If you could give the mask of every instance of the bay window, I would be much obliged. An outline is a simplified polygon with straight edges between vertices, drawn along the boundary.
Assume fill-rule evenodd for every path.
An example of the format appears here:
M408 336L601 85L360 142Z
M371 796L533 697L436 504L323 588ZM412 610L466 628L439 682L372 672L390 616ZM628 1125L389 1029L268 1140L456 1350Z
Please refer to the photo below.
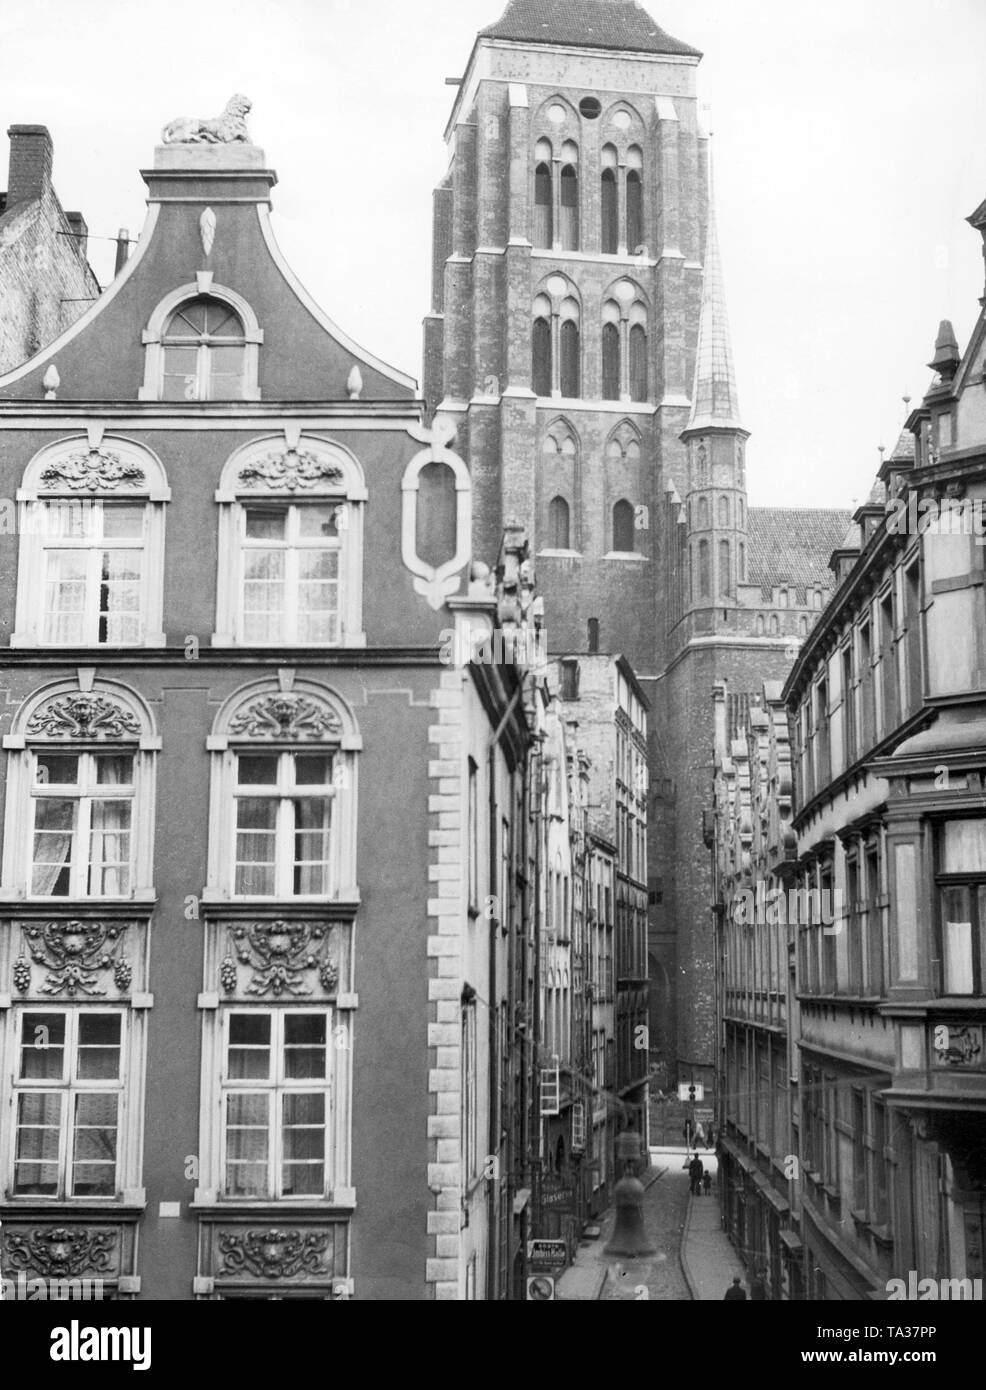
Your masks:
M942 990L945 995L978 996L986 995L986 818L945 821L940 832L938 887L941 938Z

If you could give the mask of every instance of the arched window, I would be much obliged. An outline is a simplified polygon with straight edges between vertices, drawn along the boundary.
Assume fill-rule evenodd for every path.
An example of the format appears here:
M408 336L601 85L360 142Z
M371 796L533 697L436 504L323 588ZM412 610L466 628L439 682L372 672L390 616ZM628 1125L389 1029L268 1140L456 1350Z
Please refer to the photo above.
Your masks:
M560 176L560 242L562 250L579 250L579 204L578 149L572 142L566 141L562 148L562 166Z
M562 321L560 329L560 389L562 397L572 399L580 396L580 338L577 317L578 310L573 301L567 299L562 307ZM572 309L566 313L566 305L571 305Z
M602 395L604 400L617 401L620 397L620 344L619 313L616 305L609 302L604 306L604 321L602 329Z
M745 543L740 542L738 549L738 564L737 583L743 583L746 581L746 556Z
M799 617L799 634L803 636L807 635L808 629L808 620L807 616L803 615Z
M697 528L701 531L709 528L709 507L708 500L704 495L699 497L697 507Z
M617 179L617 151L612 145L605 145L601 152L602 171L601 178L601 250L603 254L617 254L619 245L619 221Z
M641 319L646 317L642 306L635 304L632 314L629 335L629 383L631 401L642 402L647 401L648 389L647 336L643 321L632 321L639 314Z
M243 323L229 304L207 296L199 296L178 306L171 315L163 331L161 341L162 375L161 400L235 400L244 398L246 347L246 338Z
M633 146L629 149L627 158L626 197L627 249L632 256L645 241L643 217L642 153L638 146Z
M550 142L546 140L538 140L535 152L536 164L535 173L534 222L533 244L537 249L551 249L553 242L553 218L552 159L552 150Z
M217 629L212 638L213 646L362 646L362 505L367 491L358 462L347 450L314 437L301 436L294 448L287 447L283 436L257 439L232 455L224 467L217 496L220 503Z
M567 501L562 496L556 496L550 501L548 513L548 548L559 550L566 550L570 548L570 509Z
M416 553L422 560L436 568L456 552L457 507L455 475L446 463L432 462L424 465L418 475L418 503L416 513Z
M717 507L718 513L718 519L717 523L719 527L729 527L729 506L728 499L724 496L719 496Z
M699 584L699 597L704 598L710 597L711 586L709 543L704 539L699 542L698 549Z
M756 629L756 635L765 635L765 620L763 614L758 614L756 618L755 631Z
M536 396L547 397L552 394L552 359L551 328L549 319L543 316L539 316L534 319L532 335L532 366L533 388Z
M778 635L779 631L779 619L777 614L770 614L769 627L770 635Z
M722 540L719 544L719 595L728 595L731 589L730 556L730 547L728 541Z
M634 516L634 509L631 503L625 499L621 499L613 506L613 550L617 552L632 553L635 549Z
M777 607L784 608L788 607L788 590L782 587L778 590L777 597Z
M744 525L744 516L745 512L744 503L742 498L737 498L737 524L741 529Z

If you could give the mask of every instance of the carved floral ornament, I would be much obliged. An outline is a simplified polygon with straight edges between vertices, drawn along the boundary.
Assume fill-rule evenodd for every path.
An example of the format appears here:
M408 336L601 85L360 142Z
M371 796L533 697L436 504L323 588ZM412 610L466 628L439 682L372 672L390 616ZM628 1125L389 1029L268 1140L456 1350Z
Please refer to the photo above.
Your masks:
M343 471L339 466L308 450L290 447L281 451L271 451L245 465L237 471L238 482L245 488L265 489L269 491L291 493L325 490L337 491L343 482Z
M301 1275L325 1276L331 1273L331 1233L272 1228L221 1232L218 1237L218 1248L221 1258L219 1276L247 1274L266 1279L292 1278Z
M135 715L113 700L101 694L81 692L54 697L44 703L30 715L26 728L27 735L33 737L52 737L70 740L87 739L116 739L139 736L142 730Z
M110 977L120 994L129 990L132 980L132 967L123 950L127 930L126 925L72 920L66 922L55 921L44 924L24 923L22 931L32 963L48 971L39 992L51 996L106 996ZM23 954L13 964L13 978L16 989L22 994L29 993L33 970Z
M144 488L146 484L146 473L134 463L124 461L118 454L101 447L92 447L87 450L80 450L48 464L40 474L41 487L49 491L66 489L76 492L92 492L113 491L123 488Z
M82 1226L45 1226L25 1232L15 1229L4 1232L4 1272L16 1271L35 1272L43 1277L62 1278L93 1274L115 1273L117 1262L112 1252L118 1236L118 1231Z
M263 696L250 703L233 716L229 725L230 734L244 738L309 740L338 740L342 734L342 722L334 710L304 695L287 692L279 692Z
M304 996L313 994L315 979L326 994L333 994L337 988L339 975L338 965L328 956L328 928L322 924L278 920L269 923L263 922L250 926L238 924L229 930L227 953L220 965L220 980L225 994L236 992L239 978L238 964L246 969L249 980L244 993L254 996Z

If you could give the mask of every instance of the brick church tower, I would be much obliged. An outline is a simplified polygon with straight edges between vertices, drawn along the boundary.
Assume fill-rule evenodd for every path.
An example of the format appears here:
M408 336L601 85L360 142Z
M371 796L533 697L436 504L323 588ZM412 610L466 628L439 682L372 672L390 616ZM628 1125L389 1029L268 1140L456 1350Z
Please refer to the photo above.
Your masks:
M776 546L755 558L744 483L746 433L739 420L715 235L710 223L708 139L700 126L696 93L697 50L662 31L635 0L510 0L502 17L477 35L446 130L451 165L435 193L432 307L424 322L424 391L427 408L456 418L458 451L469 460L474 486L474 553L495 557L504 522L518 522L532 538L550 653L610 652L628 657L650 701L649 910L652 1057L664 1078L711 1076L714 1042L710 855L701 834L713 769L712 689L717 678L750 693L786 671L791 657L792 615L770 624L765 606ZM849 518L839 512L838 538L821 540L827 560Z

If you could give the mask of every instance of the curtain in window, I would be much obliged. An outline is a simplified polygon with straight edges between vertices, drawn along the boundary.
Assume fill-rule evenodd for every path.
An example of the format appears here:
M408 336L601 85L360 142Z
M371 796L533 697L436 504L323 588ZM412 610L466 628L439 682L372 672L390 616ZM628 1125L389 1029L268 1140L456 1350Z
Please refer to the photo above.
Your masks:
M97 799L92 801L92 818L90 852L89 891L95 896L127 896L130 891L131 802L127 800L107 800Z
M298 895L322 895L328 892L329 845L331 825L331 801L324 797L306 797L295 800L294 869L294 893Z
M71 1191L74 1196L111 1195L115 1189L117 1137L118 1131L118 1098L116 1094L98 1093L82 1093L75 1096L74 1137Z
M63 1095L59 1092L21 1092L18 1103L17 1134L14 1177L14 1191L21 1194L56 1195L58 1190L58 1163ZM60 1051L57 1055L57 1071L48 1073L53 1081L61 1078L61 1056ZM42 1054L51 1049L38 1048L33 1050Z
M244 1197L269 1195L269 1156L270 1140L269 1097L267 1093L247 1092L226 1095L226 1195Z
M285 551L281 549L266 550L252 547L244 550L244 641L260 644L277 641L282 631L285 611Z
M70 891L70 871L72 846L76 825L77 801L67 798L44 797L35 799L34 840L32 862L31 893L35 895L67 896Z
M282 1110L282 1195L316 1195L323 1192L325 1184L325 1122L326 1098L324 1092L289 1092L283 1095Z
M259 896L272 896L275 891L275 861L277 802L274 797L242 797L237 800L235 891L236 895Z
M58 551L47 552L45 581L43 641L48 644L83 645L85 641L85 605L88 556L85 550Z
M101 560L98 641L110 645L135 644L141 640L140 598L142 554L139 550L114 550L102 552Z

